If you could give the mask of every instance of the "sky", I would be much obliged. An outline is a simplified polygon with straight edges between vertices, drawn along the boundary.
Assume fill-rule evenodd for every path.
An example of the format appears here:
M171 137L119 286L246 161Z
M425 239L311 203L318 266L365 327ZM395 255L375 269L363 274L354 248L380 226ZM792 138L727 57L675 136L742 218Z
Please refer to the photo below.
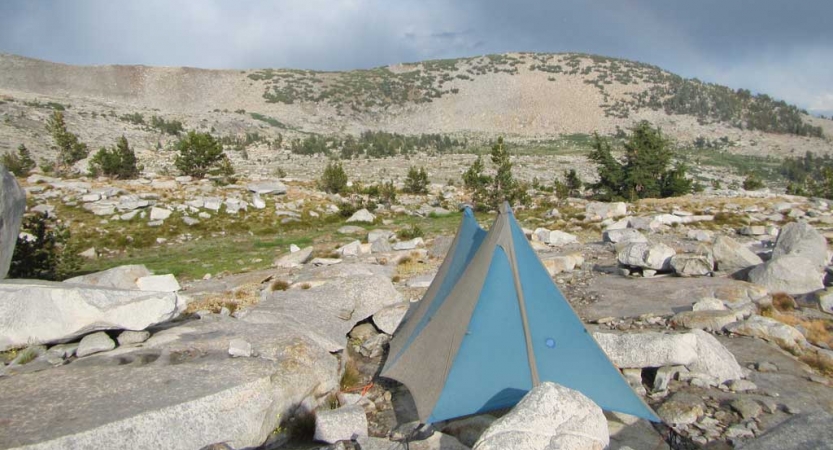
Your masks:
M333 0L273 1L245 0L66 0L1 0L0 5L0 51L69 64L133 64L245 69L266 67L341 70L382 66L396 63L517 51L590 53L630 59L653 64L683 76L769 94L816 113L833 115L833 0Z

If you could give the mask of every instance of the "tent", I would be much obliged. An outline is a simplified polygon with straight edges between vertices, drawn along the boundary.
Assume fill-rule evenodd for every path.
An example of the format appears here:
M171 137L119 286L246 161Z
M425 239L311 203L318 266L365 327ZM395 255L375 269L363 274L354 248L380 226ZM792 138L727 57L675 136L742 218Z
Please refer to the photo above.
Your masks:
M389 354L380 375L406 384L414 399L420 421L430 423L513 406L533 387L544 381L551 381L581 392L604 409L630 414L656 422L661 421L628 384L588 332L548 274L515 219L509 206L505 203L488 233L479 227L470 209L464 211L462 223L445 259L423 299L409 312L392 339Z

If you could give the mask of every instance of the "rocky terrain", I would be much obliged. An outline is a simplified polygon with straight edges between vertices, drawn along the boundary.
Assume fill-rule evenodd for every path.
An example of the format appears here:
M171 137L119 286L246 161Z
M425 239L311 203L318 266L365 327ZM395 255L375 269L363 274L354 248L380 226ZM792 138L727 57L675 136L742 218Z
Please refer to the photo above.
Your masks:
M90 233L89 266L117 267L56 283L33 280L10 280L0 283L0 339L5 363L0 381L4 394L0 448L128 447L133 448L322 448L402 448L407 438L411 448L508 448L542 448L529 443L527 424L571 448L659 448L669 440L691 447L725 445L748 448L824 448L832 441L826 426L833 411L833 334L833 308L828 290L833 211L827 201L767 193L721 192L627 204L568 199L551 208L516 212L542 262L614 364L666 423L658 426L620 414L604 413L579 393L544 384L509 414L485 415L435 425L436 432L415 428L413 404L405 387L376 376L386 353L386 344L411 302L419 301L443 258L460 217L455 206L467 200L463 191L435 184L429 196L404 196L392 206L341 215L344 200L294 180L258 179L224 187L188 178L149 177L133 181L65 180L35 175L21 181L31 211L43 211L63 219L78 234ZM166 264L163 255L182 247L194 260L175 277L159 269ZM275 246L249 251L242 242L267 234L287 237ZM226 238L238 249L212 260L200 256L205 247L222 246ZM155 254L156 275L143 265L123 265ZM416 224L427 231L421 238L401 233ZM3 206L16 204L5 187ZM577 415L541 413L552 407ZM132 248L129 238L148 242ZM486 227L489 214L477 216Z
M82 160L71 178L35 171L17 180L0 167L0 278L5 277L16 238L37 239L18 230L23 216L43 215L72 234L66 250L84 258L80 272L62 282L20 279L0 280L0 448L342 449L665 448L833 448L829 425L833 408L833 269L828 241L833 237L833 208L829 200L785 195L777 188L747 191L739 187L745 174L725 165L693 164L692 172L706 185L703 192L676 198L606 204L530 188L531 203L514 212L547 271L608 356L664 423L658 424L602 410L582 394L547 382L529 393L515 409L421 427L406 387L378 376L390 340L410 305L421 299L446 254L470 194L461 188L461 174L488 140L502 133L513 146L513 173L522 180L550 180L573 167L586 182L597 177L586 157L588 133L614 134L646 118L685 147L699 137L722 145L710 157L753 156L766 163L807 151L830 155L833 122L803 115L787 105L776 106L800 126L819 127L822 137L751 128L747 111L727 119L651 106L654 97L673 99L688 82L650 65L587 55L511 54L397 65L364 71L325 73L285 69L229 71L131 66L74 67L0 54L0 154L25 144L37 158L56 156L44 124L53 111L64 111L69 129L94 150L125 134L144 168L136 180L87 177ZM368 186L391 180L400 192L389 204L368 193L327 194L315 186L328 157L292 153L292 140L315 136L343 136L369 130L451 136L466 143L448 153L424 151L378 159L359 157L343 161L352 184ZM238 173L230 184L178 175L173 168L174 144L185 130L202 130L227 139L225 151ZM426 195L401 193L405 172L414 164L427 167L432 182ZM703 84L696 88L731 99L722 88ZM494 212L475 215L488 228ZM167 132L165 126L181 121L181 131Z

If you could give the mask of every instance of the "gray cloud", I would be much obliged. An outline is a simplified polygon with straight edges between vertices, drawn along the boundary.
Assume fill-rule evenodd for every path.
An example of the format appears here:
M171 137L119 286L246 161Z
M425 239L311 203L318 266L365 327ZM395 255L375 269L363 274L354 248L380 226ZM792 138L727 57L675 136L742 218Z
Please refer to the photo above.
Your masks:
M833 15L833 3L828 0L700 0L693 2L658 0L500 0L403 0L394 2L379 0L240 1L228 0L183 1L147 0L140 2L88 0L74 2L35 0L6 0L0 3L0 51L74 64L136 64L222 68L289 67L334 70L371 67L401 62L512 51L585 52L633 59L654 64L686 76L767 93L815 111L833 111L833 28L827 24Z

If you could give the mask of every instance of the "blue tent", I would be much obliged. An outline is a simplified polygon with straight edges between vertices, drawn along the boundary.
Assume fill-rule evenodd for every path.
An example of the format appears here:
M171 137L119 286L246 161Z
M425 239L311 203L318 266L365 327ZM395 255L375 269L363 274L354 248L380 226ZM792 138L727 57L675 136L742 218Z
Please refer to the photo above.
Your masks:
M581 392L604 409L622 412L658 422L659 418L631 388L588 332L550 277L530 245L508 206L504 204L488 234L478 226L470 209L464 211L463 220L446 258L423 299L408 315L395 334L381 375L401 382L408 387L415 401L420 420L429 423L513 406L533 387L544 381L551 381Z

